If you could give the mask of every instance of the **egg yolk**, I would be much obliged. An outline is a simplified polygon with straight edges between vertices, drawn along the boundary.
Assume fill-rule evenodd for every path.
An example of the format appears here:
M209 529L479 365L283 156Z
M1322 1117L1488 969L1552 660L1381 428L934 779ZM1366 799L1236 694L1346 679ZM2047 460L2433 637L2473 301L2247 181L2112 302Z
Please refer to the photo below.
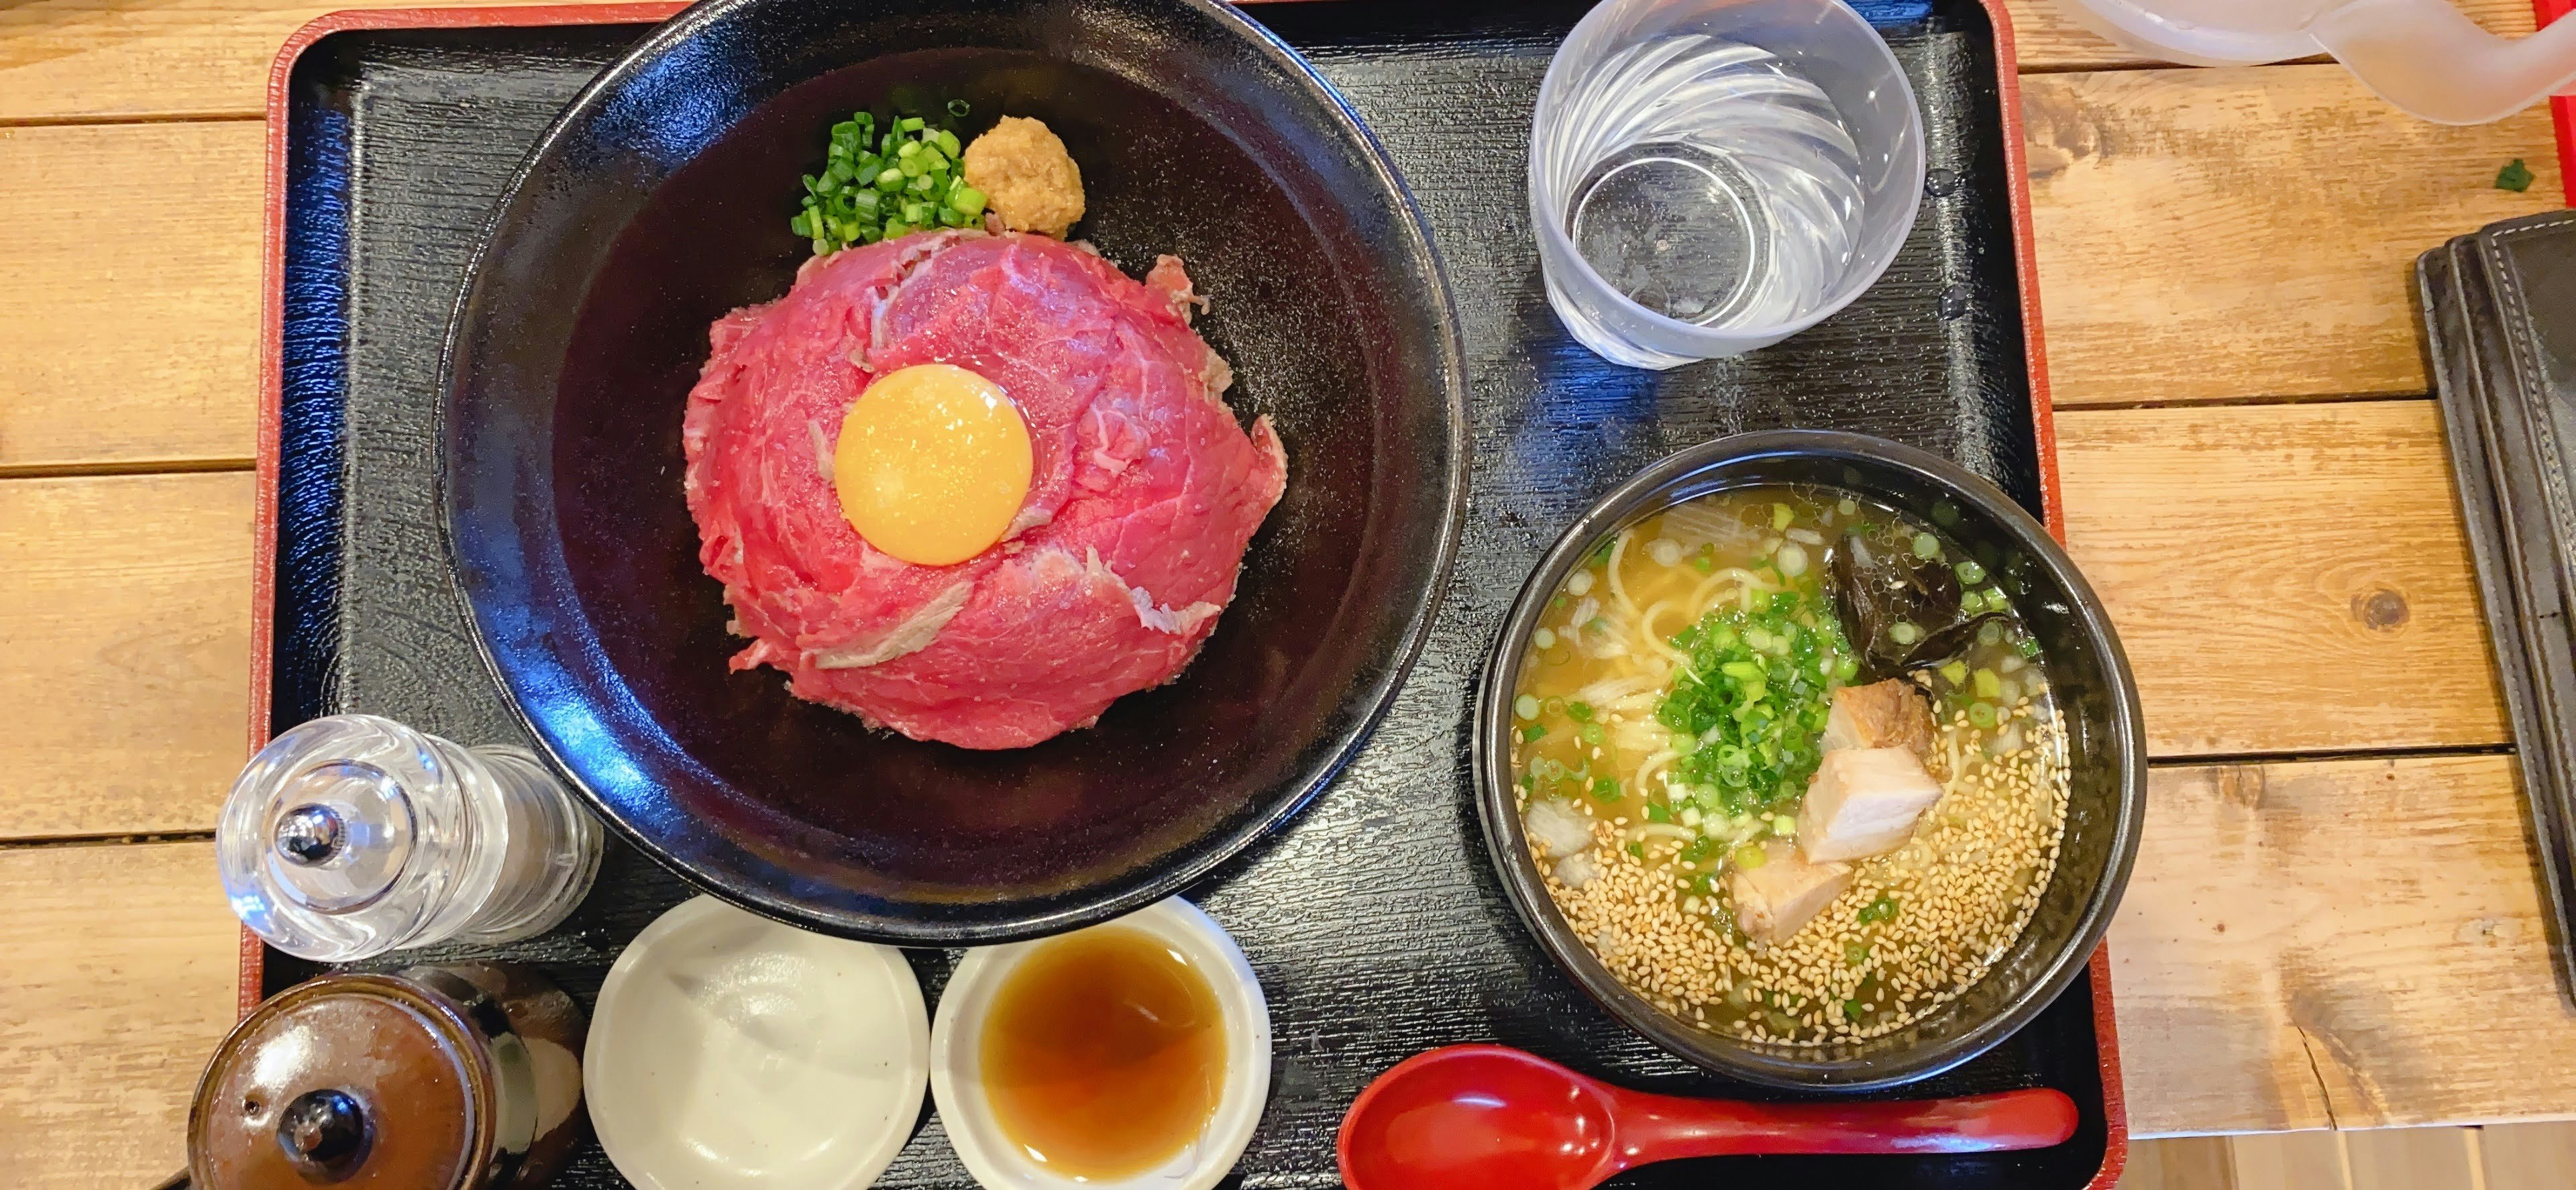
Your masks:
M845 518L873 548L916 565L946 565L970 559L999 541L1018 512L1031 486L1033 463L1030 437L1023 418L998 385L970 370L947 364L922 364L887 373L865 389L847 412L835 452L835 484Z

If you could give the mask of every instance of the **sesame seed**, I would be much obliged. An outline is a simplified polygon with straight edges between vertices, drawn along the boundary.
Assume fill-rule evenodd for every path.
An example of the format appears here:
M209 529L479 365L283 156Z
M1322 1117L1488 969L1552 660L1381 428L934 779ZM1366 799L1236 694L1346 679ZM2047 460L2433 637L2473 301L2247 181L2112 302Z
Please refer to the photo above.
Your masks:
M1626 851L1623 818L1593 821L1598 874L1578 890L1563 887L1542 862L1543 881L1578 935L1596 940L1595 953L1617 978L1668 1013L1706 1029L1764 1044L1810 1047L1887 1036L1961 995L1988 971L2025 929L2056 866L2067 808L2067 754L2063 731L2053 716L2024 699L2005 711L1995 729L1983 732L1956 715L1926 764L1945 785L1945 795L1901 848L1863 862L1851 886L1810 925L1778 944L1757 944L1734 931L1728 896L1701 897L1675 874L1697 867L1676 862L1680 844L1658 839L1642 859ZM1884 897L1899 907L1894 919L1861 923L1858 914ZM2012 724L2020 724L2018 747L1989 755L1989 744Z

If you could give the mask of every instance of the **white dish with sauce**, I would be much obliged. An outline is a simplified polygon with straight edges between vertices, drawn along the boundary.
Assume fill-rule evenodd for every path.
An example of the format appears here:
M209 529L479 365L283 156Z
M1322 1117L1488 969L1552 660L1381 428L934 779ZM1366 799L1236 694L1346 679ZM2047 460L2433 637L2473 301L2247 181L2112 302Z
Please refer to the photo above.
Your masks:
M1228 1175L1247 1145L1267 1103L1271 1063L1271 1032L1265 996L1243 953L1222 927L1190 903L1174 897L1090 930L1037 941L968 951L942 993L932 1029L930 1085L940 1118L954 1148L971 1173L989 1190L1208 1190ZM1225 1066L1213 1108L1195 1134L1160 1162L1115 1176L1082 1176L1041 1159L1007 1129L985 1080L985 1045L999 1007L1022 967L1051 948L1096 932L1117 930L1141 932L1204 978L1221 1014Z
M596 1132L617 1171L643 1190L861 1190L885 1170L915 1130L928 1073L929 1023L917 978L898 949L802 931L701 895L661 915L620 955L603 984L586 1046L585 1089Z

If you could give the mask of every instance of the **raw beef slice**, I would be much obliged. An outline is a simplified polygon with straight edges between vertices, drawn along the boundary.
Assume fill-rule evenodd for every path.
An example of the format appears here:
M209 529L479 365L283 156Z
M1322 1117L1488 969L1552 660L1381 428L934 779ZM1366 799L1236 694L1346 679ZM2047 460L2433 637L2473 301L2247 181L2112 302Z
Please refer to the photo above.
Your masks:
M1244 430L1222 398L1232 374L1188 325L1196 300L1178 259L1166 256L1141 284L1086 249L1035 236L934 231L809 260L783 299L730 313L711 327L713 353L689 398L683 430L686 500L701 533L701 557L751 643L732 660L736 670L767 664L788 673L791 692L916 738L987 750L1026 746L1092 722L1117 697L1169 681L1191 660L1231 598L1247 542L1284 490L1285 455L1266 417ZM930 361L964 366L1000 384L1026 417L1035 456L1032 488L1004 540L971 560L941 568L911 565L871 548L844 519L832 482L834 446L846 411L874 377Z

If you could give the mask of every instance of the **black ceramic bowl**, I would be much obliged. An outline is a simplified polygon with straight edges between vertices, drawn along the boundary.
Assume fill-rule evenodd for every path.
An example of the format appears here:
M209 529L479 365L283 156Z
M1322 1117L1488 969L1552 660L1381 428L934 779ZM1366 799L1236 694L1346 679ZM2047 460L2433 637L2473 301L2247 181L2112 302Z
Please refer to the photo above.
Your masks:
M1775 431L1732 436L1673 454L1609 492L1563 533L1524 586L1489 660L1474 712L1474 762L1478 807L1491 859L1517 912L1548 952L1599 1004L1664 1049L1722 1074L1782 1088L1879 1088L1928 1077L1970 1060L2033 1019L2083 970L2107 927L2133 863L2144 807L2146 756L2138 700L2124 654L2099 601L2043 525L1990 483L1939 457L1883 439L1830 431ZM1618 530L1683 501L1722 490L1765 484L1822 484L1860 493L1931 522L1934 504L1945 501L1961 513L1946 531L1972 550L1984 547L2030 559L2029 588L2015 606L2043 648L2042 659L2067 729L2071 777L2070 806L2058 864L2026 931L1975 986L1908 1029L1861 1043L1813 1048L1755 1044L1700 1029L1665 1013L1618 982L1568 926L1546 889L1528 848L1509 770L1508 740L1521 660L1547 601L1585 556Z
M445 365L443 497L456 573L490 665L534 736L624 836L703 886L757 911L826 932L899 944L985 944L1077 927L1171 895L1286 819L1345 764L1389 702L1425 636L1459 529L1464 489L1463 392L1455 321L1425 228L1390 163L1336 95L1292 52L1225 5L1195 0L713 0L660 27L578 96L534 148L494 218L453 320ZM1119 700L1097 725L1021 751L978 753L870 732L853 716L790 698L776 672L728 673L727 614L682 499L680 419L715 317L781 295L810 250L787 226L831 124L862 108L886 115L935 111L954 98L971 104L968 136L1002 113L1044 118L1082 166L1090 215L1076 230L1133 275L1173 251L1215 305L1199 326L1236 369L1235 411L1272 416L1291 460L1286 494L1252 544L1236 599L1201 655L1173 684Z

